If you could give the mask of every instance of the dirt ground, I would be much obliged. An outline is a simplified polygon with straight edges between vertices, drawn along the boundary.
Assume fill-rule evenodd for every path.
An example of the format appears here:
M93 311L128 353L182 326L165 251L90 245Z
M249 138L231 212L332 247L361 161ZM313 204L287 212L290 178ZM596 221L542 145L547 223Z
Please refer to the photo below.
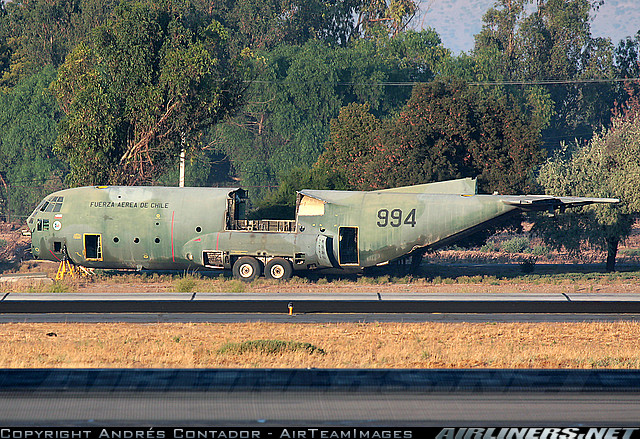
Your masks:
M21 234L21 229L27 227L18 222L8 223L0 221L0 263L13 263L29 258L30 238Z
M256 283L242 287L240 291L232 289L225 289L225 284L212 281L207 286L207 281L203 281L200 288L196 287L187 292L231 292L254 293L298 293L302 294L317 293L425 293L461 294L470 293L512 294L517 293L586 293L619 294L633 293L640 294L640 283L617 283L604 285L590 282L568 282L560 284L553 284L507 283L498 285L482 284L421 284L417 282L408 284L391 284L363 285L356 283L345 284L331 283L321 285L305 283L299 284L291 282L282 284ZM74 292L82 293L127 292L153 293L172 292L179 292L174 283L168 282L158 282L142 283L130 282L86 283L80 282Z

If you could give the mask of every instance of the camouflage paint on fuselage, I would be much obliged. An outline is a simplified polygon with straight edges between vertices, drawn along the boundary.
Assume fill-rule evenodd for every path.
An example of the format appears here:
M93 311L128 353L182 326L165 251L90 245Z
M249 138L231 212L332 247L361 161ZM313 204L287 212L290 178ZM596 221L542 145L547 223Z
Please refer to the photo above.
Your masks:
M74 263L85 267L147 269L183 269L199 266L230 269L240 257L249 256L265 264L275 258L287 259L294 270L326 268L358 269L381 264L403 257L418 249L433 248L449 243L494 221L500 220L516 210L552 210L560 207L579 206L596 202L615 203L615 199L539 196L476 195L475 179L463 179L451 181L369 192L306 190L298 192L296 219L274 221L262 220L244 220L242 212L244 190L237 188L117 187L86 187L63 190L47 196L28 219L34 258L60 260L66 256Z
M300 193L326 201L326 209L324 215L297 218L308 229L316 230L320 234L334 238L334 254L339 254L339 232L340 227L354 227L358 229L359 265L363 267L372 266L402 257L419 248L432 247L450 237L515 211L516 207L502 203L499 196L481 195L458 195L401 193L380 191L372 192L345 192L305 190Z

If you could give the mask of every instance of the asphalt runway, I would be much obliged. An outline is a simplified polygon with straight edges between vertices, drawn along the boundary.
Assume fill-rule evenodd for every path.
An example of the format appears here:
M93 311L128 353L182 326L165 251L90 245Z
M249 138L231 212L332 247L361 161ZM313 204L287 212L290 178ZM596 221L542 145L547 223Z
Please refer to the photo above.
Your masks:
M252 313L248 314L240 313L168 313L164 314L146 313L46 313L42 314L18 313L0 314L0 323L137 323L141 324L152 323L234 323L253 322L314 324L315 323L374 323L378 322L409 323L434 322L447 323L497 323L522 322L541 323L564 322L601 322L640 321L640 314L573 314L515 313L511 314L479 313L475 314L463 313L373 313L369 314L357 313L327 314L294 314Z
M408 293L341 293L337 294L317 293L292 294L270 293L111 293L107 294L57 293L5 293L0 300L0 313L208 313L288 313L289 309L298 314L319 313L588 313L613 314L628 313L640 314L640 294L562 293L535 294L531 293L504 294L500 293L470 293L460 294Z
M504 426L533 427L586 426L637 426L640 418L640 371L512 370L209 370L82 369L78 370L0 370L0 425L23 426L236 426L433 426L437 427Z
M557 395L545 395L521 393L467 394L448 393L421 395L410 395L375 393L290 393L262 391L232 393L201 392L192 393L174 392L126 394L70 394L11 396L0 400L0 424L16 426L34 425L47 426L239 426L411 426L432 427L515 426L519 427L604 426L637 426L640 418L639 395L612 393Z
M71 294L7 293L0 298L0 322L246 322L257 321L311 323L346 322L456 322L460 321L471 322L531 321L544 322L637 320L640 315L640 294L565 293L561 294L444 294L404 293L387 294L373 293L307 294L203 293L153 293Z

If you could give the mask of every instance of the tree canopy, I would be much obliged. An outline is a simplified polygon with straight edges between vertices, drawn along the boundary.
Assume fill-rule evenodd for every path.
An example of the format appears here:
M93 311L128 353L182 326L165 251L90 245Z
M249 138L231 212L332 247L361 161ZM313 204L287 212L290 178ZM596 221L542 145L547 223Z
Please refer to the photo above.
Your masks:
M178 9L171 2L161 3L126 1L117 6L113 19L95 30L91 43L81 43L71 52L60 69L52 88L66 115L54 149L70 164L69 182L73 184L134 184L152 181L178 156L180 149L194 144L201 130L224 117L239 101L241 84L226 50L227 32L216 20L202 22L192 8Z
M253 55L255 79L246 91L243 105L236 115L217 127L210 137L216 141L216 149L229 157L237 174L247 186L263 186L278 180L290 170L298 166L311 166L322 152L329 133L330 120L338 116L341 108L352 103L367 104L377 115L386 115L400 107L410 95L411 87L386 86L385 83L405 80L428 81L433 79L441 63L450 55L442 46L439 37L431 29L420 32L409 32L385 44L375 41L361 40L348 47L334 47L319 40L311 40L303 45L282 45L270 52L260 52Z
M548 124L544 133L546 148L552 150L558 147L561 141L569 141L578 138L589 139L593 131L609 124L610 112L616 99L624 98L623 94L616 94L616 84L612 82L589 82L589 80L613 79L617 73L613 63L614 48L610 41L591 36L590 21L600 2L589 0L552 0L536 1L534 6L532 0L499 0L483 17L484 25L482 30L476 37L472 60L474 81L525 81L531 84L525 87L504 85L496 89L501 93L522 95L521 99L529 103L539 101L539 113L546 116ZM549 99L553 103L551 112L545 108Z
M640 105L638 99L634 97L630 102L630 106L615 116L611 127L596 134L590 142L566 150L547 161L540 171L539 181L546 191L555 195L578 196L617 197L622 201L619 205L596 205L585 207L580 211L568 212L556 218L542 218L536 222L535 232L539 233L547 243L556 248L564 248L576 254L585 245L607 251L606 267L610 271L614 270L618 245L628 237L635 217L640 211L640 190L637 184L637 177L640 173Z
M282 182L272 197L278 198L302 181L313 187L378 187L478 175L482 191L529 192L535 165L564 141L588 141L594 133L611 126L611 109L628 101L627 87L638 92L636 84L610 80L638 77L640 34L632 35L617 43L591 35L591 22L602 0L498 0L483 16L483 26L472 50L454 57L429 24L424 2L413 0L263 0L233 0L222 2L195 0L29 0L0 4L0 113L23 121L0 133L3 148L41 149L42 166L66 177L68 184L174 184L179 150L186 149L188 185L237 184L250 187L252 199L264 199ZM55 81L50 90L58 101L59 108L43 108L35 123L14 114L45 87L45 81ZM1 176L11 181L36 158L7 151ZM22 124L38 124L39 141L24 134L24 141L17 140ZM31 205L30 195L16 193L11 201L17 206ZM20 177L41 186L40 174Z
M62 116L54 97L48 91L49 84L55 77L55 69L49 66L36 73L21 80L10 92L0 95L0 179L0 191L3 195L4 203L3 213L12 214L30 212L44 195L59 187L65 168L53 153L52 148L57 135L57 123Z
M331 126L331 137L319 162L320 166L344 175L354 190L375 189L478 176L481 190L522 193L530 188L533 170L543 158L540 146L540 127L523 117L518 107L505 98L498 100L488 99L462 82L454 81L436 81L415 87L411 98L395 117L380 121L369 112L368 106L353 104L344 108Z

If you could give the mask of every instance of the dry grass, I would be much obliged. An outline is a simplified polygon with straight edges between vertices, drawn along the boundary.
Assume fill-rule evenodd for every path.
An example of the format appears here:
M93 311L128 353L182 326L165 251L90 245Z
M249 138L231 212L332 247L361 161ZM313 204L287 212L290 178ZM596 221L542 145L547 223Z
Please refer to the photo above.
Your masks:
M243 368L265 367L274 368L601 368L640 368L640 322L617 322L613 323L512 323L492 324L444 323L297 324L247 323L225 324L53 324L49 323L23 324L0 324L0 367L14 368L35 367L190 367ZM280 349L222 349L226 346L254 341L256 346L263 346L266 340L284 348Z

